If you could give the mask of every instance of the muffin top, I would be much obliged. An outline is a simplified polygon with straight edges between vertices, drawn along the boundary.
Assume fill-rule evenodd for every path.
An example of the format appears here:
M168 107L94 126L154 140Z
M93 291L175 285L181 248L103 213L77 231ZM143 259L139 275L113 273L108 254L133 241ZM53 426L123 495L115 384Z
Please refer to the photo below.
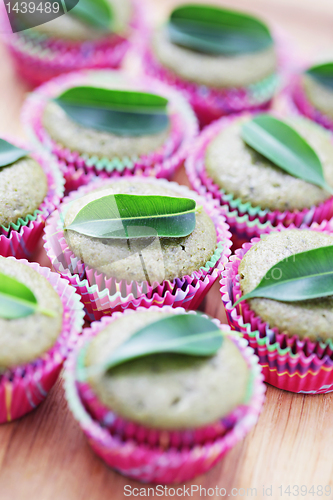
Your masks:
M48 189L48 184L46 175L41 166L33 158L26 156L7 166L0 168L0 225L6 226L10 223L16 223L18 219L34 213L39 207L46 196Z
M274 46L260 51L252 53L247 53L235 56L214 55L197 52L175 44L170 41L166 27L163 27L155 32L152 42L152 48L155 56L161 64L183 79L201 85L219 88L246 87L261 81L275 73L277 68L277 58Z
M302 76L302 83L306 96L310 103L322 113L332 119L333 119L333 89L325 86L305 72Z
M27 286L34 294L41 308L46 309L54 313L54 318L39 312L36 312L28 316L15 319L6 319L0 318L0 371L19 365L31 362L50 349L55 343L61 331L62 327L63 306L60 298L46 278L30 267L21 262L5 258L0 256L0 272L18 280Z
M59 17L53 20L35 27L30 30L34 32L49 37L66 40L76 41L78 42L83 41L96 40L106 36L108 33L102 32L93 26L73 15L70 11L68 14ZM132 15L132 5L131 0L107 0L111 7L114 21L114 25L112 31L124 35L129 31L129 25Z
M76 121L71 115L66 112L56 100L49 100L44 109L42 119L43 125L48 134L54 141L62 146L78 153L110 160L117 158L134 158L152 153L158 150L166 143L171 131L171 106L163 96L157 96L167 103L164 112L169 119L166 123L165 128L151 131L152 128L142 129L142 135L131 135L130 131L126 136L125 131L118 133L105 129L97 123L94 127L94 121L89 122L91 126L84 125L80 120ZM69 91L82 87L90 87L106 91L122 91L129 96L123 99L134 107L141 104L134 101L131 92L145 94L150 91L134 82L122 72L92 71L85 75L84 81L64 90L65 94ZM135 119L132 114L125 113L123 123L125 119L130 123L142 123L129 121ZM110 102L112 106L112 92L110 92L105 101L105 112ZM97 114L95 109L93 117L96 121L105 119L102 106L102 116ZM91 107L94 109L94 105L88 104L87 109ZM63 94L54 97L61 98ZM127 110L131 113L131 106ZM82 103L83 109L86 104ZM98 104L95 108L100 107Z
M168 138L170 131L170 125L164 130L158 133L154 134L138 136L121 136L108 132L82 126L69 117L66 113L59 105L54 102L50 102L46 105L43 117L43 125L50 136L53 140L62 146L78 153L110 159L117 158L142 156L153 152L161 148Z
M324 341L333 337L332 327L333 315L333 297L320 298L288 303L262 298L255 298L248 301L251 309L267 323L270 328L277 327L281 333L285 333L289 336L297 335L301 338L309 338L314 341L320 340ZM315 231L295 229L277 232L262 236L261 240L250 248L243 258L239 266L240 286L243 294L251 292L259 283L272 266L284 259L298 253L325 246L333 245L333 235L326 234Z
M197 428L213 423L231 412L246 400L250 378L250 374L246 362L237 347L229 338L225 337L221 347L213 357L197 357L175 354L156 354L129 361L100 375L89 378L89 382L101 402L123 418L154 428L171 429ZM93 338L88 347L85 363L87 367L103 363L115 349L138 330L169 315L169 313L155 312L139 312L124 316L109 325Z
M103 273L108 277L113 277L118 280L160 282L188 275L206 264L216 250L217 239L214 223L203 209L196 214L196 226L193 232L188 236L179 238L139 238L134 240L93 238L70 230L65 230L65 236L68 246L75 255L87 265ZM65 227L69 226L83 206L96 199L108 195L117 193L147 195L183 196L170 185L146 182L139 182L135 180L122 179L108 182L103 186L82 197L75 200L65 207ZM185 196L191 197L190 193Z
M206 150L205 163L207 172L210 178L228 194L233 194L233 198L239 198L244 203L249 202L254 206L258 206L264 209L284 211L289 210L300 210L311 207L327 200L331 195L324 189L288 174L245 143L241 136L241 130L244 123L251 118L247 116L233 121L231 125L223 129L211 142ZM330 135L326 130L307 119L303 118L288 117L283 120L292 127L304 138L317 154L322 164L325 179L333 188L333 145Z

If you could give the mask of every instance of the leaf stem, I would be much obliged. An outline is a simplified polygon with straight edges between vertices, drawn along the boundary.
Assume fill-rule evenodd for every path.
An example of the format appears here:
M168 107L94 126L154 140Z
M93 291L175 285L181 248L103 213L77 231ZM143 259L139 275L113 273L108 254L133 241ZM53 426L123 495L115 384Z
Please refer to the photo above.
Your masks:
M243 295L236 301L237 302L233 304L233 307L237 307L237 305L243 301L248 299L248 295L246 294L247 295Z
M55 316L56 318L56 312L51 310L37 307L35 311L46 316L54 318Z

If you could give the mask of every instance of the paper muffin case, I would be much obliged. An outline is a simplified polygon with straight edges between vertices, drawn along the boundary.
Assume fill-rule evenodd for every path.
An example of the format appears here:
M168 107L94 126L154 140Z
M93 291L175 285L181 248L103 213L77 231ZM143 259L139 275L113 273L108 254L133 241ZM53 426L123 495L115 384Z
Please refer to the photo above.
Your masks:
M140 481L160 484L175 483L182 483L208 471L240 440L241 440L256 422L260 413L264 398L265 389L256 356L244 340L232 334L232 339L239 348L251 371L252 389L249 399L237 416L237 420L223 436L213 438L201 439L201 443L170 443L168 447L166 441L162 447L153 440L149 442L144 442L136 432L134 423L134 433L130 435L115 433L102 426L87 410L82 401L76 378L77 357L83 346L107 324L121 317L122 313L114 313L111 318L105 318L100 322L92 325L79 340L78 344L66 363L65 378L65 389L67 401L74 416L80 425L94 451L110 466L122 474ZM162 311L178 314L186 312L183 308L164 307ZM219 321L214 319L214 323L228 334L229 330L228 325L221 325ZM130 314L134 311L127 310L123 314ZM158 311L158 307L153 307L149 310ZM138 311L147 311L144 307ZM190 436L192 431L187 432Z
M0 226L0 255L5 257L12 256L19 258L31 258L42 235L46 219L59 205L64 194L64 179L60 171L54 158L44 152L38 152L32 151L29 155L33 158L41 165L47 177L48 191L44 200L37 210L32 214L20 219L15 223L11 223L7 226ZM20 145L20 147L27 149L24 145ZM13 142L17 144L17 140Z
M21 417L35 409L45 398L55 383L62 368L64 360L75 345L83 326L83 306L78 295L68 282L49 269L42 267L36 263L30 263L25 260L19 260L29 266L47 279L61 299L63 307L63 322L62 331L53 347L34 361L5 371L0 376L0 423L8 422Z
M202 267L190 275L170 281L165 279L161 284L155 283L151 285L146 282L140 283L135 281L117 280L113 278L108 278L103 274L87 266L76 257L69 248L65 239L61 218L59 211L55 211L48 220L43 239L45 243L44 247L54 269L70 282L76 289L81 296L86 310L86 319L90 321L98 320L115 311L122 311L128 308L135 309L141 306L145 307L169 305L175 307L183 306L187 309L196 309L219 276L231 252L230 250L231 242L227 224L216 203L204 199L198 196L194 200L201 205L212 219L215 225L217 236L217 248L208 262ZM190 196L194 194L186 187L160 179L160 180L137 177L136 182L147 182L172 188L182 196ZM73 192L63 200L65 204L99 187L104 186L106 182L99 179L88 186L82 186L77 192ZM134 177L128 177L129 181Z
M119 73L111 71L102 70L98 72L83 71L61 76L43 85L28 97L22 111L22 121L29 137L38 147L42 147L53 153L57 157L60 167L66 180L66 191L68 192L90 182L94 176L108 177L128 175L140 175L170 178L183 163L188 154L193 138L198 134L198 124L195 114L182 95L170 87L158 81L142 76L134 76L128 73L124 73L127 79L142 90L158 93L166 97L171 104L171 132L167 141L156 151L140 157L127 157L110 159L91 156L67 149L53 141L43 126L42 120L45 107L49 101L70 87L87 84L91 75L100 76L107 83L111 81L113 76L119 79Z
M149 446L157 446L165 449L170 447L189 446L193 446L197 444L203 444L208 441L221 437L228 433L237 423L247 411L246 405L241 405L237 408L228 416L210 425L196 429L181 431L174 431L151 429L122 418L110 410L101 403L91 387L88 383L83 383L77 382L78 391L83 404L92 417L99 422L101 426L108 429L111 434L117 436L122 440L134 440L139 443L145 444ZM94 322L93 325L103 323L103 320L111 319L104 317L101 322ZM105 320L104 327L109 323Z
M329 340L325 342L314 342L307 339L301 339L297 336L289 337L276 328L272 328L251 310L247 302L243 302L234 309L233 305L241 295L238 270L239 265L246 252L261 238L254 238L249 242L245 243L241 249L236 250L235 254L231 257L222 274L221 287L221 294L230 327L243 335L258 356L266 382L278 388L297 393L314 394L326 393L333 391L333 341ZM325 221L319 225L315 224L300 229L309 229L320 232L333 233L333 223ZM295 225L287 229L280 225L275 231L295 229Z
M185 163L186 172L192 188L201 195L218 200L234 237L234 247L240 246L243 242L267 232L282 223L286 228L294 224L297 228L303 225L310 226L313 222L320 223L333 217L333 197L318 205L307 209L281 212L277 210L262 209L258 206L253 206L248 202L244 203L240 198L236 198L231 194L225 193L207 174L205 160L206 149L214 138L225 128L231 125L233 121L245 116L254 116L245 112L244 114L221 118L204 129L201 133L193 146L190 154Z
M293 100L294 106L296 106L298 112L310 119L316 122L322 126L332 131L333 131L333 119L323 113L314 107L308 99L302 85L300 76L294 77L292 84L289 87L290 99Z
M19 76L32 86L37 86L63 73L84 69L119 68L125 56L132 47L140 43L140 34L146 31L146 22L144 10L141 0L132 0L134 9L133 18L129 25L132 32L128 39L113 33L109 37L94 41L69 41L53 38L24 31L12 34L8 26L7 15L3 8L1 12L2 18L0 24L7 35L3 37L15 64Z

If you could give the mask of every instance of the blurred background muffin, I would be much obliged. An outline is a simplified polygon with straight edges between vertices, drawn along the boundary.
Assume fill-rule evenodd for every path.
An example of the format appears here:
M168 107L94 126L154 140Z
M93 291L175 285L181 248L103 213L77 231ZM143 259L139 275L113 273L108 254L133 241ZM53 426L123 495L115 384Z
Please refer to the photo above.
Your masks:
M291 97L294 101L299 112L328 129L333 130L333 62L329 61L311 66L299 75L296 76L291 88Z
M148 73L177 87L184 92L199 118L201 125L205 125L214 119L233 112L268 106L277 88L278 58L276 44L267 26L260 20L243 12L224 9L215 5L203 4L179 5L172 11L167 22L155 30L144 60L144 67Z
M81 1L65 14L45 23L45 12L38 13L36 9L33 16L22 9L16 11L12 9L10 16L12 26L14 26L14 33L6 36L5 41L14 60L19 75L31 85L35 86L60 74L76 70L90 68L118 68L135 39L139 30L143 28L142 3L137 0L79 0ZM60 5L56 2L50 7L54 8ZM36 16L40 17L41 24L37 25L38 21ZM29 27L32 21L34 27Z

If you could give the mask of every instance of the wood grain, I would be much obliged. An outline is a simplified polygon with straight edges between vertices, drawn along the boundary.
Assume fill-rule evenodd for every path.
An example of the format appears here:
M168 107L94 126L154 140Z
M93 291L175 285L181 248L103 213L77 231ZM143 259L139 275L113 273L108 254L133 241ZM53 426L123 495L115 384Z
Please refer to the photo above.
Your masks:
M272 486L272 499L290 499L288 494L280 495L279 485L307 485L309 489L313 485L331 485L333 490L333 432L332 395L318 396L293 395L268 386L264 409L256 426L249 435L230 452L225 459L210 472L190 483L205 488L225 488L231 497L231 488L244 488L236 498L270 498L262 490ZM78 426L67 409L61 379L51 392L45 403L32 413L18 421L0 426L0 500L82 500L116 500L124 498L124 486L140 487L139 483L127 479L108 469L100 459L92 452ZM225 0L222 4L250 10L273 22L280 24L298 48L310 60L333 51L333 0L253 0ZM1 71L0 76L0 134L23 135L19 120L19 110L28 89L16 76L11 62L4 48L0 46ZM207 297L203 306L209 314L225 320L217 283ZM149 0L150 11L153 21L159 21L176 1ZM176 178L179 183L187 183L184 172L180 172ZM40 253L38 259L46 266L47 260L45 254ZM248 488L256 488L251 495L246 496ZM193 494L192 499L204 498L198 493ZM304 498L322 498L314 494ZM209 498L222 498L216 494Z

